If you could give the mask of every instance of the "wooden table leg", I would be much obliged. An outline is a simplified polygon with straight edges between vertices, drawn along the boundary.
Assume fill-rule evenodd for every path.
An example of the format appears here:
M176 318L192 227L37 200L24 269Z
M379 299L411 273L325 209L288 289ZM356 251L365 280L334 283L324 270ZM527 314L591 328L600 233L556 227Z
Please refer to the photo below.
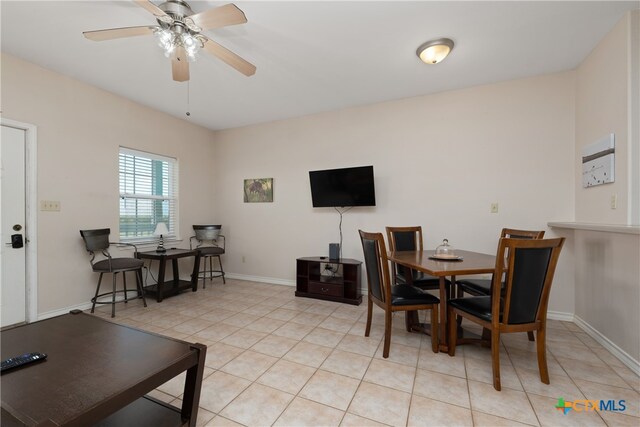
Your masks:
M165 276L166 261L166 257L160 257L159 265L157 285L157 303L162 302L163 298L163 291Z
M446 280L444 276L440 276L439 279L440 311L439 315L440 319L439 325L440 333L440 352L448 352L448 342L446 333L447 311L447 299L446 284Z
M172 260L173 282L174 287L178 287L180 279L179 272L178 260L179 259L175 258L173 259Z
M195 256L194 265L194 266L191 278L192 287L192 291L195 292L197 291L197 286L199 273L200 253L198 252L199 253ZM205 270L206 268L206 259L205 261ZM204 285L204 280L203 282L203 287ZM205 279L206 281L206 276Z
M200 396L204 367L204 363L206 355L206 346L197 343L192 345L192 348L196 348L198 351L198 364L187 370L181 412L183 420L188 419L189 421L188 425L191 427L195 427L197 418Z

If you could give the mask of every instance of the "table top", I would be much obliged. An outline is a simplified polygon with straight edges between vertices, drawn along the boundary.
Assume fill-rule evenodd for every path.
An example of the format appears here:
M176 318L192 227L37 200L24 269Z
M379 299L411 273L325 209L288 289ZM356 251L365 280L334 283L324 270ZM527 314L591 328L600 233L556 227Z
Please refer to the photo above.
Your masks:
M446 261L431 259L429 257L435 254L435 250L426 250L422 251L403 251L389 252L389 260L408 267L415 270L424 272L437 277L446 276L494 273L496 259L494 255L491 255L469 251L460 250L456 250L456 255L462 257L462 260L452 261Z
M158 252L155 250L152 251L138 252L137 253L138 258L157 259L166 258L170 259L191 256L195 256L199 254L198 250L180 249L173 248L171 249L166 249L166 252Z
M30 352L42 352L48 355L46 360L3 373L1 393L3 416L7 412L25 424L32 425L51 421L57 424L91 425L132 402L181 372L198 363L198 351L189 343L141 331L113 323L91 315L81 313L64 315L0 332L2 359Z

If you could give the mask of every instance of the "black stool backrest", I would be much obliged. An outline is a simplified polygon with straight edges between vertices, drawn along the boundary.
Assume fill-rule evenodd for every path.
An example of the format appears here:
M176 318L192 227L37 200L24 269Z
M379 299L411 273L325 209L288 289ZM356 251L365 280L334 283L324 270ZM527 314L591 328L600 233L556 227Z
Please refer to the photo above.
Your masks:
M200 241L214 240L215 241L218 237L221 229L221 225L193 225L194 230L196 239Z
M80 233L85 243L87 251L92 252L101 251L106 250L109 246L109 239L110 231L109 227L104 229L80 230Z

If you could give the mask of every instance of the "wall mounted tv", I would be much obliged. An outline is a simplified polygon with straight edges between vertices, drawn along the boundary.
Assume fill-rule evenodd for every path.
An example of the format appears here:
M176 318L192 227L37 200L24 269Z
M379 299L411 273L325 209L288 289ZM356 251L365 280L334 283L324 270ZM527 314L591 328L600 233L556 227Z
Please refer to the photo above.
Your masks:
M358 167L326 170L310 171L309 173L313 207L341 207L364 206L375 206L375 192L373 166L364 166Z

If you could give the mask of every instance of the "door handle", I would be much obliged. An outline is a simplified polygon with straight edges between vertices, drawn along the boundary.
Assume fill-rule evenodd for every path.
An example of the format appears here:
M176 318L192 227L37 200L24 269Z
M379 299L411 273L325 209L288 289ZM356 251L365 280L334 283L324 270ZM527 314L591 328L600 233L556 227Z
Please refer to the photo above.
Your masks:
M14 234L12 235L11 236L11 242L9 243L5 243L6 246L10 246L9 245L13 248L22 248L24 245L23 236L20 234Z

